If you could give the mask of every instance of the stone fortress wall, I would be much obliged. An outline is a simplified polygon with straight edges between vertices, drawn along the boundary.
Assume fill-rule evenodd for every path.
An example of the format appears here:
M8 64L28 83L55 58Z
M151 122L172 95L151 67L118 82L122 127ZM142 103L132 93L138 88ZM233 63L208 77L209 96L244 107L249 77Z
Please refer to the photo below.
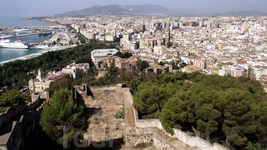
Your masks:
M42 109L45 104L45 103L49 101L49 93L45 91L41 91L43 92L38 92L31 95L31 100L28 104L17 106L13 108L8 108L6 112L0 114L0 150L22 150L26 148L33 141L34 141L40 129L37 129L38 124L40 119ZM76 103L78 98L78 93L82 93L84 95L82 96L87 96L87 90L86 85L83 84L80 89L77 89L73 88L72 90L72 94L75 101Z
M13 107L15 108L8 108L8 110L0 115L0 150L20 150L25 148L27 142L29 142L32 134L35 129L38 122L39 122L40 116L41 111L45 102L43 98L47 96L48 95L45 91L41 93L37 93L32 95L32 102L29 103L24 105Z
M125 144L130 147L143 146L141 147L153 145L156 148L160 150L226 150L230 150L229 149L217 143L211 143L199 137L191 136L184 132L178 129L174 129L174 135L171 135L165 131L159 119L138 119L138 112L132 107L133 101L133 96L131 93L129 88L125 88L120 83L119 85L113 86L100 87L101 89L106 90L115 90L117 99L124 99L124 108L126 124L128 125L125 130L125 134L124 138ZM22 106L18 106L14 108L10 108L5 112L0 115L0 150L19 150L24 149L25 145L28 141L31 135L34 130L36 125L39 121L42 108L45 103L45 100L49 100L48 93L45 92L32 95L32 102ZM78 93L84 95L86 98L91 88L87 88L87 85L83 84L82 86L73 90L73 98L77 100Z

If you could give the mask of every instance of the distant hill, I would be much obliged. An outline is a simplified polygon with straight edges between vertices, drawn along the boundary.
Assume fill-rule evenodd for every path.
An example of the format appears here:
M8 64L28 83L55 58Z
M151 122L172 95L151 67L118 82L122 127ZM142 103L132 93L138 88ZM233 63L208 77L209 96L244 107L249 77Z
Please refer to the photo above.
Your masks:
M174 13L176 12L165 7L158 5L146 4L144 5L130 5L122 6L122 7L127 9L133 12L146 13L153 13L168 14Z
M208 15L217 16L267 16L267 12L255 11L235 11L223 13L209 14L188 13L185 13L181 12L177 9L169 9L165 7L159 5L149 4L145 4L143 5L123 5L125 6L119 5L110 5L102 6L98 5L86 8L81 10L73 11L66 12L61 14L57 14L56 16L63 16L80 17L96 15L149 15L153 14L164 15L169 15L190 16L204 16Z
M231 12L221 13L213 14L216 16L267 16L267 13L266 12L256 11L234 11L236 12Z
M80 10L75 11L71 11L60 14L57 15L61 16L78 16L82 17L82 16L101 15L131 15L138 14L142 15L157 14L176 14L176 12L165 7L158 5L147 4L145 5L127 5L123 6L119 5L113 5L99 6L101 5L94 6Z

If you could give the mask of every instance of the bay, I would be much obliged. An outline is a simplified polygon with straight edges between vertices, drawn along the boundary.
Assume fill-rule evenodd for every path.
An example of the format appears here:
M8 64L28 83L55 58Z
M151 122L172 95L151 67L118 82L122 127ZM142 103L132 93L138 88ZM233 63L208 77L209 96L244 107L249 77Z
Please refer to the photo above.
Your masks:
M38 27L42 28L43 27L48 27L54 24L43 22L31 20L23 20L19 18L23 18L24 17L14 16L0 16L0 28L1 26L10 27L16 27L23 28L28 27L26 28ZM0 63L4 61L8 61L9 60L14 59L36 53L40 52L42 50L34 49L18 49L4 48L0 48ZM50 37L46 36L40 36L40 37L37 35L30 35L28 36L9 38L10 41L15 41L19 39L21 39L25 42L27 43L30 42L42 42L46 40Z
M32 54L37 53L43 50L33 49L20 49L4 48L0 48L0 63L4 61L6 61L20 57L26 56ZM46 36L42 37L41 35L40 37L37 35L31 35L29 36L19 37L13 38L9 38L10 41L15 41L19 39L23 39L22 40L27 43L30 42L42 42L48 39L50 37Z
M21 16L0 16L0 28L1 26L10 27L14 27L25 28L42 27L48 27L53 25L55 25L50 23L38 21L32 20L25 20L21 19L25 17Z

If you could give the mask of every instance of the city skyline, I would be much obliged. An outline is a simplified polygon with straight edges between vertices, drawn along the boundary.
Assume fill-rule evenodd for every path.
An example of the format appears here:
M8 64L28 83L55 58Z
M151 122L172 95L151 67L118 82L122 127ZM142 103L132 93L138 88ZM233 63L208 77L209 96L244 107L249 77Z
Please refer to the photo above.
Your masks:
M147 1L135 0L134 2L130 1L120 0L94 0L90 1L84 0L80 0L76 1L72 0L59 0L55 1L49 0L44 1L28 0L14 1L16 0L12 0L6 1L1 2L0 11L0 16L22 16L43 15L58 14L63 13L68 11L79 10L93 6L98 5L103 5L101 6L114 4L123 5L134 5L151 4L160 5L165 7L176 11L182 13L203 14L222 13L232 11L239 11L244 10L253 11L255 10L265 12L265 6L267 6L267 0L253 0L255 1L247 0L227 0L221 1L215 0L217 1L211 0L191 0L187 1L181 0L167 0L163 1L157 0L145 0Z

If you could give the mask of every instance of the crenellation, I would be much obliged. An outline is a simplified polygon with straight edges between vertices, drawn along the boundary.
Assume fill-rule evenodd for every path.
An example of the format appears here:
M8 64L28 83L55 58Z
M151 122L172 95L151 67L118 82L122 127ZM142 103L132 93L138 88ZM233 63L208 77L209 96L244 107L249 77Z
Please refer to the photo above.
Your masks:
M21 106L17 106L13 108L9 108L6 112L2 113L0 117L0 148L4 148L8 149L17 150L23 149L36 125L37 125L36 122L38 122L42 108L45 103L44 99L40 99L40 95L33 94L32 97L32 101L27 104Z

